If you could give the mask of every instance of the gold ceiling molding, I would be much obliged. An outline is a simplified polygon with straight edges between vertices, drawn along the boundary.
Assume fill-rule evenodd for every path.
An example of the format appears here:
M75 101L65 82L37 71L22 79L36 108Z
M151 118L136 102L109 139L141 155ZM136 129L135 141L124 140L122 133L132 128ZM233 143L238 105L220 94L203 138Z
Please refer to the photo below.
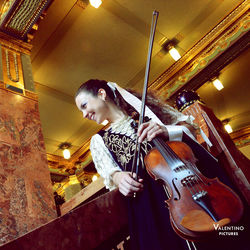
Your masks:
M246 126L248 127L245 127L241 129L231 133L230 134L231 139L233 140L237 147L241 148L242 147L246 147L244 146L250 145L250 126Z
M84 9L88 6L89 2L88 0L77 0L76 3L76 5L82 8L83 9Z
M82 162L84 161L89 157L90 153L90 140L92 139L90 139L83 144L85 145L83 145L72 155L72 159L76 161L80 161Z
M194 46L160 76L155 81L150 84L149 89L160 93L160 94L165 100L182 88L184 85L205 68L239 39L246 34L249 29L249 16L248 11L249 7L248 0L244 1L236 8L212 30Z
M38 95L35 93L24 89L23 92L24 93L19 93L8 88L8 85L1 81L0 82L0 89L5 89L5 90L13 93L24 97L35 101L38 102Z
M0 44L5 46L5 47L25 54L30 55L32 47L33 47L32 45L18 39L10 36L2 32L0 32Z
M74 163L71 159L67 160L62 157L55 155L54 155L47 153L47 157L49 168L54 169L58 169L58 170L62 169L62 173L65 172L65 169L70 169L74 167Z
M19 93L10 89L9 90L9 85L4 83L5 82L0 81L0 88L13 93L24 97L38 102L38 95L36 93L23 89L23 92L21 93Z
M57 169L61 171L62 173L69 170L73 168L77 169L81 168L82 169L88 165L93 161L89 159L91 158L91 157L90 148L89 150L90 142L90 138L86 143L79 148L74 154L72 154L71 158L67 160L60 156L54 155L47 153L47 157L49 168L53 169Z
M35 93L31 91L29 91L25 89L24 90L24 96L28 98L33 100L38 101L38 95Z
M30 31L42 13L48 6L51 0L15 0L17 1L11 0L5 0L2 6L1 12L0 27L1 31L22 40L25 40L29 31Z

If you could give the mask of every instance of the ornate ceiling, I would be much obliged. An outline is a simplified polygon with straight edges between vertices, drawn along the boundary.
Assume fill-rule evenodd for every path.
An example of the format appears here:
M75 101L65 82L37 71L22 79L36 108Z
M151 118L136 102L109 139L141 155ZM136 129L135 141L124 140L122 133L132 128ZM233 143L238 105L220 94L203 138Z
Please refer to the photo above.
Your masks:
M141 91L143 84L152 14L153 10L158 10L159 14L151 64L150 81L150 89L156 91L158 95L165 99L170 98L172 103L179 90L186 88L191 89L199 89L198 92L208 105L213 108L219 119L231 118L234 131L250 125L248 76L249 54L247 50L247 31L249 30L248 1L236 0L207 0L203 1L195 0L186 1L182 0L171 1L159 0L138 0L134 1L122 0L103 0L103 4L97 9L89 5L87 0L26 1L21 1L28 6L32 2L32 8L37 8L37 13L46 9L40 19L35 19L40 15L28 17L34 21L24 25L15 33L17 38L26 41L32 46L31 53L31 61L36 91L38 95L39 107L44 138L51 172L61 172L62 176L67 176L72 168L80 170L91 162L91 157L88 150L90 137L102 127L84 119L74 104L74 94L80 84L91 78L96 78L114 81L123 87L128 87ZM167 40L175 40L182 58L176 62L172 59L163 46ZM207 81L217 72L221 72L224 88L221 92L216 92ZM72 144L71 151L73 155L71 160L62 160L61 151L58 147L62 142L68 142ZM8 23L3 21L1 27L8 31L11 36L13 32L4 24ZM16 1L7 1L10 7ZM41 4L41 9L37 7L36 3ZM5 21L4 12L1 19Z

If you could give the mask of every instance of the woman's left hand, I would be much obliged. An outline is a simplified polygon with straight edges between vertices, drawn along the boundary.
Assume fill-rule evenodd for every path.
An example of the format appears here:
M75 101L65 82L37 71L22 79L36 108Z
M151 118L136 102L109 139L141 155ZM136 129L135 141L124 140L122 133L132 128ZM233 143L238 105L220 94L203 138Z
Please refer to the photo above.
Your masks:
M147 122L142 124L141 125L138 130L139 142L140 144L144 139L148 139L146 140L150 141L155 138L155 137L160 135L167 139L168 139L168 132L165 126L162 126L152 121Z

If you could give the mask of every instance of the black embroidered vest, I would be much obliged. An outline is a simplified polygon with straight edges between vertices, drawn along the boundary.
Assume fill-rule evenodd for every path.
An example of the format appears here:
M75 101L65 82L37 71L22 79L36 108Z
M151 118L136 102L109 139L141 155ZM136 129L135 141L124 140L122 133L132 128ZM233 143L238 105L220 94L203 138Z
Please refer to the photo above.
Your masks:
M100 130L98 134L102 136L105 146L107 147L111 154L113 158L122 170L127 171L131 171L136 144L136 141L130 137L124 134L117 133L112 131L112 129L107 130L109 131ZM143 161L144 157L147 153L152 147L152 144L145 141L141 144L140 166L140 168L143 167ZM139 171L139 175L141 171L142 170L140 170Z

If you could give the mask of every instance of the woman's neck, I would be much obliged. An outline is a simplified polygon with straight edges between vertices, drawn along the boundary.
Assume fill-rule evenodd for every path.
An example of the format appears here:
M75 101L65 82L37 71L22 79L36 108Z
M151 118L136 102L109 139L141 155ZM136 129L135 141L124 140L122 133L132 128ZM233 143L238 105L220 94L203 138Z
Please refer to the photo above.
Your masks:
M125 116L125 113L120 109L116 106L111 104L109 108L110 112L110 114L108 120L111 123L113 123L121 119Z

